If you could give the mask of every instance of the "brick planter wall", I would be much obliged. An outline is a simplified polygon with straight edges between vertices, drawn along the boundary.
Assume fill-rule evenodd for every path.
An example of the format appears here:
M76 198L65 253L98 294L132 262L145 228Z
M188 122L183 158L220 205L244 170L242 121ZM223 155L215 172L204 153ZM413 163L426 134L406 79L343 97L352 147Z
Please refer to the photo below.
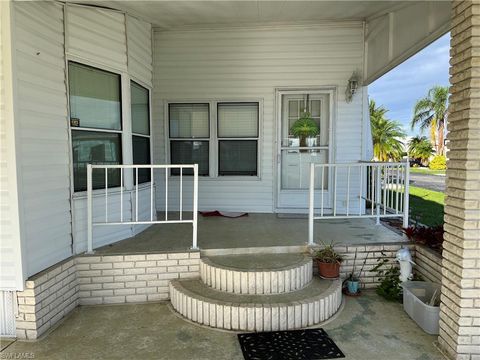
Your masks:
M430 281L441 285L442 273L442 255L429 248L422 245L416 245L415 260L416 266L414 266L414 272L422 277L426 281Z
M26 281L26 289L21 292L17 292L18 312L16 320L16 334L18 339L36 339L58 322L78 305L78 293L79 289L77 278L75 263L75 258L71 258L43 271Z
M338 246L334 249L344 257L340 272L341 278L344 279L349 275L353 268L354 262L355 252L357 249L357 256L355 268L355 273L358 274L366 257L367 257L366 263L360 276L361 284L362 288L375 288L380 283L376 272L371 271L378 263L378 259L382 257L382 253L383 251L390 263L399 264L395 262L396 253L403 245L409 248L414 258L415 254L415 245L411 244L399 243L397 244L386 244L366 245Z
M200 252L183 252L175 253L120 255L82 255L64 261L34 276L27 281L25 291L17 293L19 313L16 322L18 339L36 339L52 327L78 305L89 305L157 301L169 299L169 281L175 279L200 277ZM379 283L377 274L372 271L383 251L390 263L394 263L397 250L408 245L418 266L413 268L426 280L438 282L441 278L441 257L429 249L411 244L390 244L339 246L334 248L345 257L341 269L342 280L352 271L356 249L357 253L356 272L360 270L364 260L368 256L365 266L360 277L364 288L375 288Z
M16 330L17 338L22 339L35 340L55 325L78 305L105 304L156 301L169 299L169 289L168 284L171 279L199 277L200 252L185 252L183 253L145 254L131 255L84 255L71 258L49 268L33 276L26 281L26 290L17 293L18 313L16 320Z
M200 252L186 252L184 253L153 254L98 256L85 256L77 257L77 273L79 285L79 297L80 305L123 303L165 300L169 299L169 281L173 279L199 277Z

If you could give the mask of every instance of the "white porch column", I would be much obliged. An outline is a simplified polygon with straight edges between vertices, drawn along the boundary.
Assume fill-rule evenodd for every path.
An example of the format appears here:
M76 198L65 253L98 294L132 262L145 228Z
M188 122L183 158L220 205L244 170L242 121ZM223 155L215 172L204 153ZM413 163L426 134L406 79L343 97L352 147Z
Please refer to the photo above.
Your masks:
M454 359L480 359L480 0L471 1L452 1L451 66L450 70L451 94L449 112L449 143L445 215L445 227L442 278L442 298L439 343L442 349Z

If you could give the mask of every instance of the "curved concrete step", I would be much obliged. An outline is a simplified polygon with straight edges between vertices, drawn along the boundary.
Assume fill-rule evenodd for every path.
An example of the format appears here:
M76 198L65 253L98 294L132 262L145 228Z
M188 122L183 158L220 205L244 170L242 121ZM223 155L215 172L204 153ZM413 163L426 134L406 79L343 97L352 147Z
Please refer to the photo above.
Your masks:
M197 323L221 329L245 331L273 331L303 328L323 322L336 313L342 302L341 284L339 280L332 281L315 278L304 289L290 293L270 295L259 295L235 294L218 291L208 287L200 279L186 280L171 280L170 285L170 297L174 309L188 319Z
M312 280L312 258L303 254L250 254L248 255L237 255L202 257L200 264L200 272L202 281L210 287L214 289L231 293L242 294L277 294L290 292L302 289Z

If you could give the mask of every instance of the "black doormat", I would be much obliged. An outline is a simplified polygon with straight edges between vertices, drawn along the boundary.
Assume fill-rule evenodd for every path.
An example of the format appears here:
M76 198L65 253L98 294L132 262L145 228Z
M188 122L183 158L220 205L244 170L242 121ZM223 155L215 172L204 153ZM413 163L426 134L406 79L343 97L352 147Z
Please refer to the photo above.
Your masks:
M245 360L310 360L325 359L344 358L345 356L323 329L307 329L299 330L237 334Z

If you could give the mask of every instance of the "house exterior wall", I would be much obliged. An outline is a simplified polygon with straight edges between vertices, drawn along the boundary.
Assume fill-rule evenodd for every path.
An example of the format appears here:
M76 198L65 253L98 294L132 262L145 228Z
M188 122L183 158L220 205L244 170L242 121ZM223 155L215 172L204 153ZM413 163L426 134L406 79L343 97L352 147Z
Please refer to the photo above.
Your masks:
M65 82L65 73L63 7L54 2L31 3L16 3L14 18L16 80L15 113L18 176L19 180L19 200L21 204L20 221L24 246L23 251L27 275L32 275L72 255L71 245L70 168L68 155L70 150L67 117L67 98Z
M18 195L15 132L14 114L13 71L14 67L13 63L14 55L12 42L13 32L12 18L13 10L9 2L0 2L0 106L0 255L0 290L10 291L23 288L24 272L22 265L22 260L18 206ZM6 293L0 297L5 299L12 296ZM1 318L6 321L6 316Z
M309 26L288 26L263 28L221 29L187 31L154 31L154 88L153 97L154 163L169 163L167 155L165 108L167 101L252 100L257 99L260 103L260 136L259 149L260 165L258 178L242 177L199 178L199 208L237 211L270 212L275 211L277 167L275 90L282 88L313 88L336 87L336 102L333 109L334 115L333 125L334 129L333 162L354 162L362 159L363 123L363 105L367 102L366 93L360 88L352 103L346 103L344 94L347 82L354 70L363 71L363 24L359 22L340 22ZM168 204L178 204L178 179L171 178L171 194ZM157 192L157 210L164 208L164 198L162 192ZM185 204L191 204L191 192L185 192ZM158 187L162 190L163 178L157 178ZM184 182L189 186L189 179Z
M15 62L14 84L15 88L15 132L4 135L16 145L17 155L16 163L19 182L18 191L9 191L9 195L18 194L21 207L19 218L22 237L25 277L32 275L72 255L86 250L86 193L73 193L71 148L68 109L68 85L66 63L71 60L122 74L123 116L123 161L128 164L132 162L130 114L130 92L129 83L131 79L148 88L152 86L151 28L149 24L119 12L82 6L49 2L16 2L11 4L13 11L13 38ZM96 247L129 237L138 232L141 227L127 226L97 228L95 233ZM4 242L14 235L3 236L3 231L9 231L13 209L9 197L2 197L2 255L15 251ZM124 198L124 214L126 220L133 212L133 178L126 179ZM119 217L119 191L112 191L110 199L111 217ZM104 201L94 194L94 219L103 221ZM22 274L9 261L2 269L1 274L7 279L12 271ZM14 285L2 281L2 288L12 287L22 290L23 278ZM146 202L140 202L139 214L144 214L151 205ZM140 197L146 197L150 190L143 187L139 192ZM2 170L1 189L5 192L6 179ZM2 136L8 128L2 125ZM2 166L7 166L3 156L2 150ZM20 246L20 239L16 239L14 244ZM7 142L2 141L2 146L7 146Z
M131 140L131 117L129 105L130 99L129 80L133 80L150 89L152 85L152 74L151 25L121 12L68 4L66 8L66 51L68 60L76 61L117 73L122 74L122 97L123 101L122 112L123 122L122 151L123 163L132 163ZM74 253L79 254L87 249L87 210L86 193L74 193L73 198L73 233ZM130 237L145 227L125 225L121 226L94 227L94 247L98 247ZM126 190L123 195L123 214L125 220L130 219L135 210L134 205L133 178L125 177L125 184ZM120 220L120 190L112 189L109 193L109 220ZM103 193L93 194L94 221L105 221L105 204ZM139 201L139 209L140 219L145 219L150 206L149 202ZM141 186L139 193L139 199L145 199L149 194L150 190Z

